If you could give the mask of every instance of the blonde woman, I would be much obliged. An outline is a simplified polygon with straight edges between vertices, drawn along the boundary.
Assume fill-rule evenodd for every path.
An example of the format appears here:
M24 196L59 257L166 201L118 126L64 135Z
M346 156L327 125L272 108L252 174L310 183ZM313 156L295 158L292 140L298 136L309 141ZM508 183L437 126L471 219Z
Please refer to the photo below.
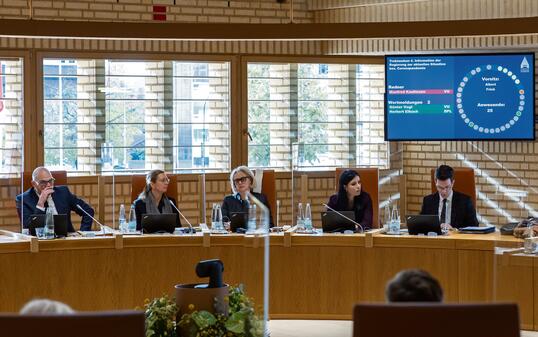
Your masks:
M222 216L231 219L231 214L241 212L248 214L249 203L247 199L249 193L259 200L269 209L270 219L270 226L273 227L273 222L267 198L264 194L253 192L254 184L254 175L248 167L244 166L240 166L231 171L230 177L230 182L233 194L226 196L222 203Z

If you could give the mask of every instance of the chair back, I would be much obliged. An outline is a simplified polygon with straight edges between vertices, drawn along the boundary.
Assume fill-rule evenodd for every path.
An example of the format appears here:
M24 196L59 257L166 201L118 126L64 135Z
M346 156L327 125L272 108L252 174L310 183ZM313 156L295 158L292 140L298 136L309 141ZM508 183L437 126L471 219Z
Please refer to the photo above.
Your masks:
M369 194L372 200L373 214L372 224L372 228L379 228L379 183L379 172L378 168L354 168L353 170L357 172L361 176L362 189ZM343 171L348 170L345 168L337 168L335 172L336 191L338 191L338 184L340 176Z
M453 189L464 194L468 195L471 199L475 208L476 208L476 191L474 170L471 168L454 168L454 181L455 181ZM435 183L435 169L431 169L431 189L432 193L438 192Z
M493 337L520 337L519 317L517 304L513 303L452 304L447 304L427 302L415 303L409 302L378 304L359 304L354 307L353 318L353 337L362 337L394 336L403 337Z
M276 227L276 185L275 170L263 170L263 175L261 191L267 198L269 205L271 213L275 225Z
M146 186L146 175L136 174L131 176L131 203L135 201ZM173 174L167 174L167 176L170 180L168 187L167 193L166 193L168 197L173 197L178 203L177 179L177 175Z
M67 171L63 170L59 170L61 171L50 171L51 174L55 180L54 186L58 186L63 185L67 185ZM31 180L32 182L32 172L23 172L23 192L27 190L32 187Z
M67 315L29 315L7 314L0 314L0 325L5 332L11 337L70 337L74 336L81 337L145 337L145 320L143 311L118 311L116 312L84 312Z

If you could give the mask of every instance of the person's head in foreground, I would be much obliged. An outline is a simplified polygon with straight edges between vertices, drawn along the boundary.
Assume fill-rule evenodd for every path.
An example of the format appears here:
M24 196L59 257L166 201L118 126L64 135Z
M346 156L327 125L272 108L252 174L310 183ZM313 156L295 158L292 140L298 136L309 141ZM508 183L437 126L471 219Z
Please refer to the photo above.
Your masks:
M395 275L395 277L388 282L385 291L386 300L389 302L443 302L443 291L439 282L427 272L419 269L410 269L401 271Z
M66 314L71 314L75 311L69 306L61 302L45 299L35 299L26 303L20 311L20 314L25 315L42 315L57 314L61 315Z

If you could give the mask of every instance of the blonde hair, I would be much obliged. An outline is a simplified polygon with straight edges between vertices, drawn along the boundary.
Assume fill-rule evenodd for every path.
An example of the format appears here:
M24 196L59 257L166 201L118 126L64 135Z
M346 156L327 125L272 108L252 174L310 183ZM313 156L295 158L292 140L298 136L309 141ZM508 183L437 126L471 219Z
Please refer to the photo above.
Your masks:
M146 176L146 186L139 196L140 199L145 200L145 199L147 195L151 190L151 183L156 183L157 179L160 174L165 174L164 170L156 169L155 170L151 170Z
M235 174L241 172L247 175L249 178L251 182L251 188L254 188L255 184L255 181L253 172L246 166L239 166L232 170L232 171L230 175L230 182L233 194L237 193L237 190L235 186L234 179Z
M45 299L35 299L26 303L20 311L20 314L25 315L36 315L57 314L61 315L64 314L71 314L75 311L69 306L61 302Z

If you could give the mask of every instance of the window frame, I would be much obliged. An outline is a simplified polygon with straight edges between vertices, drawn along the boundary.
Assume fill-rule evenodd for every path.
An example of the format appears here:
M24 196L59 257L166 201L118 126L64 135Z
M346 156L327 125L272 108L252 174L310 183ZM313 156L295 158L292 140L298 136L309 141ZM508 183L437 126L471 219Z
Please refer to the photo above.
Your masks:
M241 145L241 162L248 165L248 144L249 140L248 125L248 63L272 63L276 64L301 63L322 64L326 63L335 64L361 64L384 65L384 56L342 56L338 55L332 56L281 56L272 56L250 55L241 57L241 80L242 84L241 97L241 126L244 136ZM322 169L320 170L299 170L309 175L312 173L327 174L334 171ZM390 168L390 159L388 165Z
M34 101L35 111L38 111L32 131L39 135L36 139L36 143L35 164L33 164L31 170L37 166L44 164L44 151L45 147L44 140L44 82L43 65L44 59L56 58L61 59L82 59L132 61L153 61L206 62L229 62L230 66L229 88L230 92L229 102L230 106L230 115L229 119L230 127L230 156L229 160L230 170L234 167L234 163L238 162L237 155L239 151L233 147L240 143L238 139L241 134L237 129L237 125L233 121L237 118L233 117L240 111L240 101L237 94L238 80L239 56L230 54L215 55L207 54L146 53L132 52L132 53L106 52L98 52L94 51L84 52L60 51L41 51L36 53L35 62L35 82L35 90L36 96ZM97 172L99 176L103 172Z

